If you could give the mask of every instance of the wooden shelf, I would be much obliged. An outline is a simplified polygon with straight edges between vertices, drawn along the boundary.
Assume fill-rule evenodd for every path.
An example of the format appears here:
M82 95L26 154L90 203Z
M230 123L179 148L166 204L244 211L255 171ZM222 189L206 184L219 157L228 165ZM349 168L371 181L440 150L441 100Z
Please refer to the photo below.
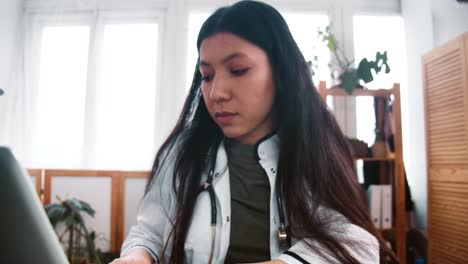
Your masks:
M384 97L389 96L394 94L394 92L393 88L391 89L385 89L371 90L363 88L361 89L357 89L353 90L352 94L348 94L343 88L335 87L337 88L331 88L327 89L326 94L329 96L373 96Z
M386 229L378 229L379 232L384 233L390 233L395 231L395 228L388 228Z
M395 159L395 153L389 153L387 157L354 157L354 160L373 161L394 161Z

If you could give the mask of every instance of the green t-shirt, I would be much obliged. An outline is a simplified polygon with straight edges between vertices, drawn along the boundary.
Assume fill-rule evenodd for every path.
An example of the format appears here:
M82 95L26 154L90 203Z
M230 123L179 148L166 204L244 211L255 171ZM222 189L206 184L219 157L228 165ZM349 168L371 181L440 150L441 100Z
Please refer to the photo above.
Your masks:
M245 145L230 139L226 140L226 148L228 157L229 167L231 198L231 220L230 243L225 262L230 263L261 262L270 260L270 186L267 174L258 162L255 145Z

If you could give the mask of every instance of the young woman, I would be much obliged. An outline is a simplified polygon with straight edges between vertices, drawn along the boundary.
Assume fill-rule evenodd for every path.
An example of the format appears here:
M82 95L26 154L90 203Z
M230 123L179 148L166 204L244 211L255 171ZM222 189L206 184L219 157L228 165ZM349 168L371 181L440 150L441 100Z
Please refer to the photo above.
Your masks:
M308 67L282 16L272 7L261 2L244 1L217 10L202 26L197 41L199 59L191 89L176 127L160 149L156 157L151 178L139 209L137 225L132 228L122 248L122 257L113 263L244 263L248 262L283 263L381 263L388 259L395 263L395 258L373 226L362 198L352 158L345 139L336 122L314 87Z

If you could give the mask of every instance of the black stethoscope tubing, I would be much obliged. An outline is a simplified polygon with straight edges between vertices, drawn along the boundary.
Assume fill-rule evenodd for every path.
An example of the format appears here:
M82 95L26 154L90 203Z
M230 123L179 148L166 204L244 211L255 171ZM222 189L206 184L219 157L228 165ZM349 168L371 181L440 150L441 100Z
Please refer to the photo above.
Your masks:
M217 222L217 209L215 196L215 192L212 184L214 171L214 166L213 162L217 162L215 157L212 161L211 167L208 176L207 180L200 188L198 195L205 190L208 191L210 197L211 209L211 224L212 226L216 226Z

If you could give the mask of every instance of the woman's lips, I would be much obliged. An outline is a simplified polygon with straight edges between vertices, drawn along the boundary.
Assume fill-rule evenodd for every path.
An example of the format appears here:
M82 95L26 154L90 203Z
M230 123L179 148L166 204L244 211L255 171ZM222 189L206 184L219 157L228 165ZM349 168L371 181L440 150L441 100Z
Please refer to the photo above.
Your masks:
M237 113L225 112L217 112L216 114L215 112L215 117L216 121L220 124L225 125L232 123L233 119L238 115Z

